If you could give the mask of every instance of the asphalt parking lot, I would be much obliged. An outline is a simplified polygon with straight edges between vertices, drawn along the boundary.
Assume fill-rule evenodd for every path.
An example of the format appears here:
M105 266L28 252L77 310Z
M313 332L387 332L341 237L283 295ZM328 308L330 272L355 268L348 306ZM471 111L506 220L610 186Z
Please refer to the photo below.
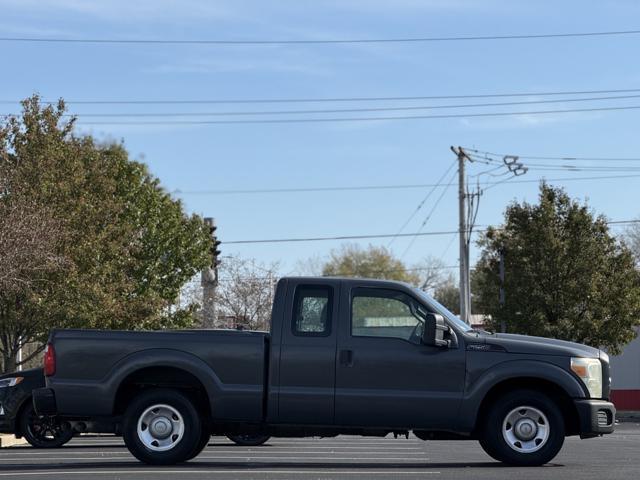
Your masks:
M514 479L556 479L563 478L586 479L624 479L637 478L640 467L640 424L620 424L615 434L592 440L567 439L563 450L553 463L543 467L527 468L506 467L494 461L484 453L476 442L421 441L414 437L408 439L339 437L332 439L273 439L262 447L239 447L222 438L213 437L207 449L192 462L172 467L149 467L138 462L129 454L120 439L113 437L81 437L58 450L37 450L23 445L0 450L0 478L95 479L240 479L333 479L374 478L389 479L433 478Z

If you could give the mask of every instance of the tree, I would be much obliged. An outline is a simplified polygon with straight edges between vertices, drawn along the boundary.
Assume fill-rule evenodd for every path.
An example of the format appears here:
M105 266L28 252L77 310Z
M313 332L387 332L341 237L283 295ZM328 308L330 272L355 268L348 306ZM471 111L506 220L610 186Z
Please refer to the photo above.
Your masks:
M610 235L605 217L594 215L587 205L571 200L563 190L541 183L539 205L513 203L506 209L504 227L489 229L479 243L483 250L476 268L476 295L481 312L490 315L490 325L496 329L504 319L509 332L560 338L606 348L613 353L618 353L622 346L635 337L634 328L640 320L640 277L634 266L633 256L625 245ZM505 256L505 305L499 306L499 253L502 248Z
M626 230L624 235L624 239L628 246L631 251L635 257L637 265L640 265L640 220L636 220L638 221L629 226Z
M441 259L431 256L429 256L424 259L412 267L411 266L411 271L415 272L419 279L418 287L425 292L432 294L445 283L453 282L453 278L449 275L445 275L445 264Z
M356 244L347 244L331 251L328 258L322 267L322 274L326 276L342 276L386 279L406 282L416 286L420 284L420 277L408 268L385 247L370 246L365 249Z
M143 164L130 160L122 144L98 143L92 137L74 135L74 119L65 120L65 107L62 101L56 106L40 107L38 96L23 101L23 116L9 118L0 127L0 222L11 230L0 236L0 257L12 266L0 284L0 347L5 371L14 369L17 349L25 343L43 342L52 327L124 328L163 328L189 325L193 320L193 306L170 311L183 284L209 262L210 239L207 228L199 217L186 215L181 204L169 196Z
M265 330L269 328L275 286L277 279L278 264L272 264L267 266L258 264L254 259L243 259L239 257L225 257L220 268L220 283L216 292L217 307L216 316L222 315L232 317L235 325L254 330Z
M459 314L460 308L460 294L459 288L456 284L453 277L450 276L441 282L434 288L433 297L440 303L453 313Z

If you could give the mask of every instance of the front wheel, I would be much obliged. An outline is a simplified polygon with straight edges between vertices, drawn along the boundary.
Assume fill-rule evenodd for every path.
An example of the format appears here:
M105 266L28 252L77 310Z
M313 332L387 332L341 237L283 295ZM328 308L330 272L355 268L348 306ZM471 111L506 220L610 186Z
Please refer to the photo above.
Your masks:
M68 442L73 438L74 433L68 422L61 421L60 417L37 414L31 402L27 400L29 403L24 407L18 420L20 432L28 443L37 448L57 448L62 446Z
M270 435L258 434L239 434L237 435L227 435L227 438L236 444L242 446L257 446L261 445L265 443L270 439Z
M178 391L166 389L155 389L144 392L134 399L126 410L123 425L123 438L128 449L136 458L145 463L153 465L169 465L179 463L190 459L199 446L199 442L202 438L202 426L196 410L190 400L184 395Z
M560 450L564 442L565 430L562 413L556 403L549 397L539 392L530 390L518 390L508 394L497 400L487 415L481 434L480 442L485 452L497 460L509 464L523 466L533 466L545 464L552 460Z

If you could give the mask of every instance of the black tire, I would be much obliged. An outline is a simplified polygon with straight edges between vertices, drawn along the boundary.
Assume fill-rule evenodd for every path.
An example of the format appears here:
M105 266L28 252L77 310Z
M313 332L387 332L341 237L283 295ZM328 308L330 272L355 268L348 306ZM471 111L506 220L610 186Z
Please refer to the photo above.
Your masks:
M144 392L137 396L130 404L125 413L123 425L123 438L128 449L138 460L151 465L171 465L189 460L196 449L202 437L202 424L192 403L187 397L178 391L167 389L152 389ZM154 424L157 436L152 435ZM137 431L140 423L140 435Z
M193 451L186 460L190 460L198 456L207 446L211 437L210 433L208 429L203 429L201 436L198 443Z
M239 434L235 435L227 435L227 438L236 444L240 446L259 446L264 444L270 439L270 435L260 434Z
M28 402L22 410L18 422L19 430L21 434L29 444L36 448L59 448L68 442L73 438L74 432L68 422L62 421L59 417L53 416L43 416L37 415L31 401L27 400Z
M480 443L485 452L495 459L508 464L519 466L538 466L549 462L555 457L562 447L565 435L565 426L561 411L557 404L548 396L539 392L531 390L518 390L507 394L497 400L489 411L481 431Z

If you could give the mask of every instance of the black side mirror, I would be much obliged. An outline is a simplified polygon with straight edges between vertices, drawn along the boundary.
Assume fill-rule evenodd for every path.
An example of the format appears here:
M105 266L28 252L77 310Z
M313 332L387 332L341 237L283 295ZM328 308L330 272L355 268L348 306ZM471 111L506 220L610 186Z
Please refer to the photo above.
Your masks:
M444 337L445 332L449 332L449 328L446 324L442 315L431 313L427 313L422 338L422 343L426 345L441 347L448 347L450 343L449 340L445 340Z

